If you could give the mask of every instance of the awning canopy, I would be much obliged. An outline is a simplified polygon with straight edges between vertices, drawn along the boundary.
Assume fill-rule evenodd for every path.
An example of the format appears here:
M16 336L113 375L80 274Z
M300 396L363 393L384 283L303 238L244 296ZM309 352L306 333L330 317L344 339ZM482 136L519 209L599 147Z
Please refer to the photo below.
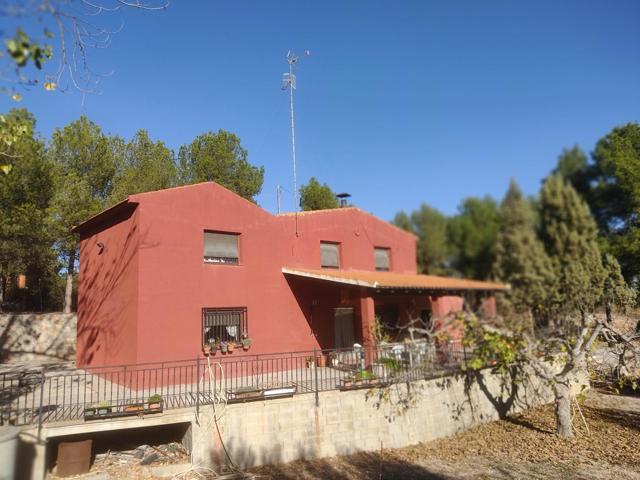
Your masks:
M332 270L328 269L314 270L285 267L281 270L284 274L341 284L357 286L379 290L419 290L450 291L454 292L465 291L505 291L509 289L508 285L499 283L429 275L409 274L401 274L389 272L349 270Z

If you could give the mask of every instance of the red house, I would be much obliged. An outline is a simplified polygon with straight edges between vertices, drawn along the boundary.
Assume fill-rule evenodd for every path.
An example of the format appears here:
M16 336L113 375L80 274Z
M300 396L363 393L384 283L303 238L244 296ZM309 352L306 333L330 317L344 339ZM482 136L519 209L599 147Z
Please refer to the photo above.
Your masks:
M79 366L127 364L194 358L201 354L203 343L215 338L238 343L244 334L252 338L251 354L348 347L357 342L366 346L374 342L371 330L376 314L390 328L408 324L412 318L441 317L462 307L465 298L482 303L486 312L495 313L494 291L506 289L500 284L416 274L416 237L357 208L352 208L274 215L213 182L134 195L74 228L80 235L77 357Z

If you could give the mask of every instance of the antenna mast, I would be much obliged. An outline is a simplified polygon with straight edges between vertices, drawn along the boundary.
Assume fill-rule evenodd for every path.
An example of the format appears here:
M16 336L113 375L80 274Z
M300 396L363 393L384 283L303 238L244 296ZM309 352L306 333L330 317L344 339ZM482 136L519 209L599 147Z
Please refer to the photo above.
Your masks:
M300 57L290 50L287 52L287 60L289 67L289 72L283 74L282 85L282 90L286 90L289 89L290 97L290 114L291 126L292 148L293 181L293 190L294 210L298 211L299 207L297 199L298 195L297 186L296 159L295 140L294 102L294 90L296 90L296 77L293 71L296 64L300 61ZM305 56L309 56L310 54L309 50L305 50Z

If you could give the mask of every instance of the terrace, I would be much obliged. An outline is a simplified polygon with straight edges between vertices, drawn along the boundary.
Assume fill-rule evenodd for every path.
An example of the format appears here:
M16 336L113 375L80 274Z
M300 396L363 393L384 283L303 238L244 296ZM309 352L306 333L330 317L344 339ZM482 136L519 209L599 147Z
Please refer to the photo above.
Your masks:
M4 367L0 372L0 425L42 425L46 423L63 422L77 423L97 418L136 416L158 413L164 410L203 406L221 402L228 403L261 400L293 395L316 394L316 402L320 391L380 388L395 383L438 377L460 370L467 358L467 352L460 344L451 342L438 344L422 341L409 344L388 344L368 349L361 348L291 352L274 354L237 356L217 354L204 358L159 363L86 368L81 369L68 364L47 365L37 368ZM162 399L154 401L153 395L159 395Z

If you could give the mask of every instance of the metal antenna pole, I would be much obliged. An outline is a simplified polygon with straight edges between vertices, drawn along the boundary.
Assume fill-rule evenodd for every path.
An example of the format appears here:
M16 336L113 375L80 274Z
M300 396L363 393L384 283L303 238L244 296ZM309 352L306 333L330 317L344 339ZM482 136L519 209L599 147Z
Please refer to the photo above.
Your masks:
M281 188L279 184L277 184L276 192L277 208L277 213L279 214L281 213L280 196L280 188Z
M294 105L294 91L296 88L296 78L293 72L294 68L294 65L298 63L300 59L294 52L290 51L287 54L287 61L289 65L289 72L284 74L283 77L282 89L290 89L290 112L291 126L292 148L293 180L293 189L294 211L299 211L297 184L297 173L295 141L295 128ZM311 55L308 50L304 52L306 56Z
M295 133L294 110L294 92L295 84L292 83L289 88L290 94L290 110L291 124L292 146L293 179L293 191L294 207L295 211L298 211L299 207L297 200L297 194L298 196L297 187L296 160L295 141ZM293 63L290 59L289 64L289 74L290 78L293 78Z

